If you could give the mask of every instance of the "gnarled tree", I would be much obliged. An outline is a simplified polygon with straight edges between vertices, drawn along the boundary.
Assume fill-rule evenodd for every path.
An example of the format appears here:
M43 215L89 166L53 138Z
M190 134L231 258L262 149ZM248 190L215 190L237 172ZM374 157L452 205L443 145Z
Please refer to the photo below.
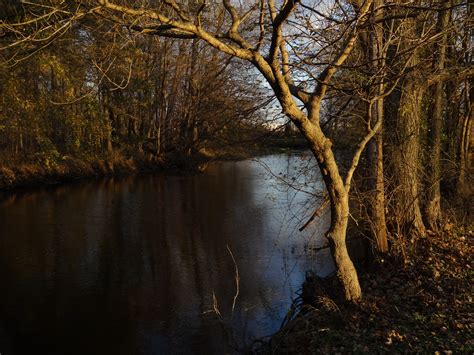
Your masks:
M331 225L326 234L329 241L339 277L347 300L358 301L361 297L361 292L356 271L347 251L346 242L346 234L349 215L349 193L353 174L363 149L376 132L380 125L380 120L368 128L368 132L362 139L355 152L350 166L344 177L341 173L332 148L332 143L321 130L320 115L323 100L337 71L349 56L355 45L359 30L364 26L373 1L366 1L354 11L353 18L348 17L342 21L345 26L345 35L331 48L332 54L330 60L326 54L327 64L323 66L314 66L311 73L315 78L311 90L297 86L298 78L291 65L297 57L296 51L289 52L288 48L291 44L285 40L285 30L290 32L293 28L287 24L301 1L287 1L277 8L275 1L262 2L238 9L228 0L222 2L230 22L224 32L216 33L210 24L205 21L204 11L206 7L205 3L194 12L186 11L184 5L171 0L163 3L164 9L153 10L148 7L139 7L127 6L105 0L96 2L99 7L95 11L106 18L119 14L131 23L141 22L139 30L159 35L186 38L199 38L220 51L249 62L263 75L275 94L285 115L291 119L307 140L320 168L328 192L331 209ZM314 37L303 39L313 51L319 49ZM257 20L258 27L252 31L247 29L247 20L251 22Z
M344 174L336 160L331 141L321 130L321 110L326 96L334 84L337 74L351 54L356 44L359 33L367 24L373 5L372 0L343 4L337 2L318 12L316 4L306 5L299 0L289 0L278 4L273 0L245 3L238 6L229 0L223 0L222 4L214 2L193 4L171 0L160 2L141 3L118 1L99 0L66 2L56 1L46 1L35 4L27 3L26 7L36 7L33 16L26 16L20 23L13 24L6 22L2 26L5 33L12 38L9 50L20 44L30 43L28 55L39 48L46 46L70 27L92 15L123 26L135 32L151 35L204 41L209 45L230 56L239 58L252 64L266 80L273 91L284 113L296 126L308 142L323 177L329 198L331 210L331 225L326 233L346 300L360 301L361 291L356 271L347 251L346 236L349 214L349 195L353 175L365 146L381 127L381 118L367 122L367 128L355 149L349 165ZM331 41L325 42L321 31L337 33ZM330 24L322 30L317 26L324 22ZM215 22L216 18L224 18L224 22ZM15 55L9 59L17 60L21 56ZM298 37L293 35L298 31L303 31Z

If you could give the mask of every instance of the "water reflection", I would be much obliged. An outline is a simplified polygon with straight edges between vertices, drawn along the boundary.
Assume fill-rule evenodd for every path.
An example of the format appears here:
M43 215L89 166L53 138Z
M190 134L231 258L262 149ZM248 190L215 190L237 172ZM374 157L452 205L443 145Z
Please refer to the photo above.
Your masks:
M148 354L178 352L221 353L228 350L222 329L208 313L212 307L214 291L223 315L229 315L235 290L234 265L227 249L228 244L236 259L241 279L234 324L239 339L248 339L269 334L277 329L307 269L316 267L322 275L333 270L326 251L311 256L307 251L308 247L322 244L321 233L328 223L327 215L302 233L296 231L305 221L309 201L314 202L310 195L294 190L284 183L283 178L312 194L320 190L320 182L314 178L307 182L301 169L312 162L305 156L267 156L257 161L229 162L214 165L204 174L191 176L163 175L111 179L8 197L0 207L0 276L3 282L3 290L0 295L0 353L55 354Z

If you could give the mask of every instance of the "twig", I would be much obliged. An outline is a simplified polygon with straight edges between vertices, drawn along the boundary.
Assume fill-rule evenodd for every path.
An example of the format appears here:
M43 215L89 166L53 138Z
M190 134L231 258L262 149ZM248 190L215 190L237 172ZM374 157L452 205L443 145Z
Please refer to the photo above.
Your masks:
M315 218L319 217L323 210L328 206L329 202L329 199L326 195L326 197L322 204L317 208L313 214L309 219L299 230L301 233Z
M238 267L236 261L232 252L229 246L227 244L227 249L233 261L235 268L235 276L236 288L236 292L233 299L232 310L231 315L231 319L233 318L234 312L235 307L237 299L239 295L240 289L239 285L240 283L240 279Z
M214 291L212 292L213 302L213 309L215 313L219 318L219 319L223 318L221 316L221 314L219 310L217 299L215 295Z

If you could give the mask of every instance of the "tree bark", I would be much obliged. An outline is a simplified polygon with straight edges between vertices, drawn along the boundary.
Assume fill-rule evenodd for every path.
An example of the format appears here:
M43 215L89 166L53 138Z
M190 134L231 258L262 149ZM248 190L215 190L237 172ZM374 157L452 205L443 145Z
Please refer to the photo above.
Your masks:
M351 301L359 301L362 295L357 273L353 263L348 253L346 242L346 237L349 214L349 200L347 192L342 197L337 193L338 189L334 189L330 195L334 195L335 199L330 199L331 207L331 224L330 228L326 234L331 250L336 267L337 272L337 276L343 286L345 299Z
M375 153L374 160L370 163L372 167L372 178L373 182L372 187L371 206L369 210L371 221L373 235L378 251L384 253L388 252L388 247L387 228L385 216L385 193L384 174L383 151L383 124L382 122L379 131L372 140L375 147ZM372 27L370 42L370 51L369 55L373 74L374 75L384 67L386 54L384 48L383 29L377 25ZM385 85L381 82L377 86L374 94L380 96L376 101L373 108L374 112L372 115L376 121L383 122L384 117L384 99L382 96L385 90ZM383 15L382 5L384 1L376 0L373 5L375 10L374 15L375 20L380 19Z
M430 148L430 152L428 182L428 193L425 211L426 219L428 226L431 230L437 230L441 222L442 217L440 181L441 179L441 140L444 96L444 86L442 81L437 81L434 86L433 91L433 103L432 114L428 122L429 128L429 138L428 145ZM443 33L440 42L437 46L437 52L435 58L435 66L436 72L442 72L445 66L446 52L447 34L446 29L449 21L450 13L446 8L451 5L449 1L441 1L440 5L444 9L439 13L438 24L438 33Z
M396 146L394 149L394 173L396 182L395 195L396 207L398 216L397 217L399 226L406 236L412 233L416 235L421 235L425 234L425 226L423 222L421 210L419 181L420 157L420 140L421 108L424 91L418 82L416 77L413 73L408 75L403 84L396 121Z
M456 189L459 200L462 201L463 211L463 223L469 223L471 215L470 215L473 191L472 182L472 169L473 157L472 153L473 139L472 124L474 116L473 104L474 94L474 86L471 81L466 81L466 91L465 95L466 105L466 113L462 120L459 141L458 162L459 160L459 170Z
M382 253L387 253L389 249L388 242L388 236L385 214L385 191L384 174L383 151L383 136L381 132L374 137L376 148L376 155L374 165L374 170L373 174L374 178L374 190L372 198L371 215L374 236L378 251ZM384 106L380 102L378 105ZM383 106L381 114L383 115Z
M456 187L459 198L463 203L464 214L463 221L469 223L472 203L472 176L473 156L472 147L474 144L473 124L474 114L473 106L474 98L474 81L472 78L465 81L465 89L464 93L465 107L464 117L461 118L461 124L458 142L458 160L459 170ZM471 47L470 41L474 33L472 26L466 26L463 46L466 50ZM470 2L467 9L468 13L468 17L472 19L472 15L474 12L474 4ZM472 54L466 51L465 62L469 63L472 58Z
M347 250L346 239L347 229L349 214L349 194L340 175L334 155L331 140L325 137L318 124L314 125L310 123L298 126L305 137L311 143L311 150L316 159L328 192L331 212L331 222L329 230L325 234L328 240L337 272L337 276L342 286L345 298L347 301L357 302L362 298L362 294L356 270ZM319 107L316 107L317 112L310 112L311 121L317 116L319 116ZM320 120L314 120L316 123Z
M459 170L458 186L461 191L465 191L464 186L466 183L466 174L469 170L471 162L469 158L469 154L471 142L472 121L474 114L472 108L473 88L471 87L469 91L472 93L466 94L466 98L467 113L463 119L462 124L459 142Z

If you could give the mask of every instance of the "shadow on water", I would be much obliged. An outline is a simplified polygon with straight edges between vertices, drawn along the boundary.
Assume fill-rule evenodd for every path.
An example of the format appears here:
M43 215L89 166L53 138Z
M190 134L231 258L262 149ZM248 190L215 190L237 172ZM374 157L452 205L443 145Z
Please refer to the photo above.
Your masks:
M290 188L283 179L311 193L319 192L321 186L318 178L306 179L303 168L312 162L306 155L273 155L256 161L226 162L212 165L205 174L182 176L167 174L104 180L9 196L0 205L0 276L3 285L0 294L0 354L96 354L222 353L228 349L222 329L208 311L212 309L214 291L223 315L229 315L235 290L234 265L227 249L227 244L234 254L240 273L240 291L233 326L242 342L272 333L278 328L307 269L316 269L321 275L328 274L333 267L326 249L313 256L307 251L324 243L321 236L328 223L327 214L302 233L297 231L307 218L314 198L309 194Z

